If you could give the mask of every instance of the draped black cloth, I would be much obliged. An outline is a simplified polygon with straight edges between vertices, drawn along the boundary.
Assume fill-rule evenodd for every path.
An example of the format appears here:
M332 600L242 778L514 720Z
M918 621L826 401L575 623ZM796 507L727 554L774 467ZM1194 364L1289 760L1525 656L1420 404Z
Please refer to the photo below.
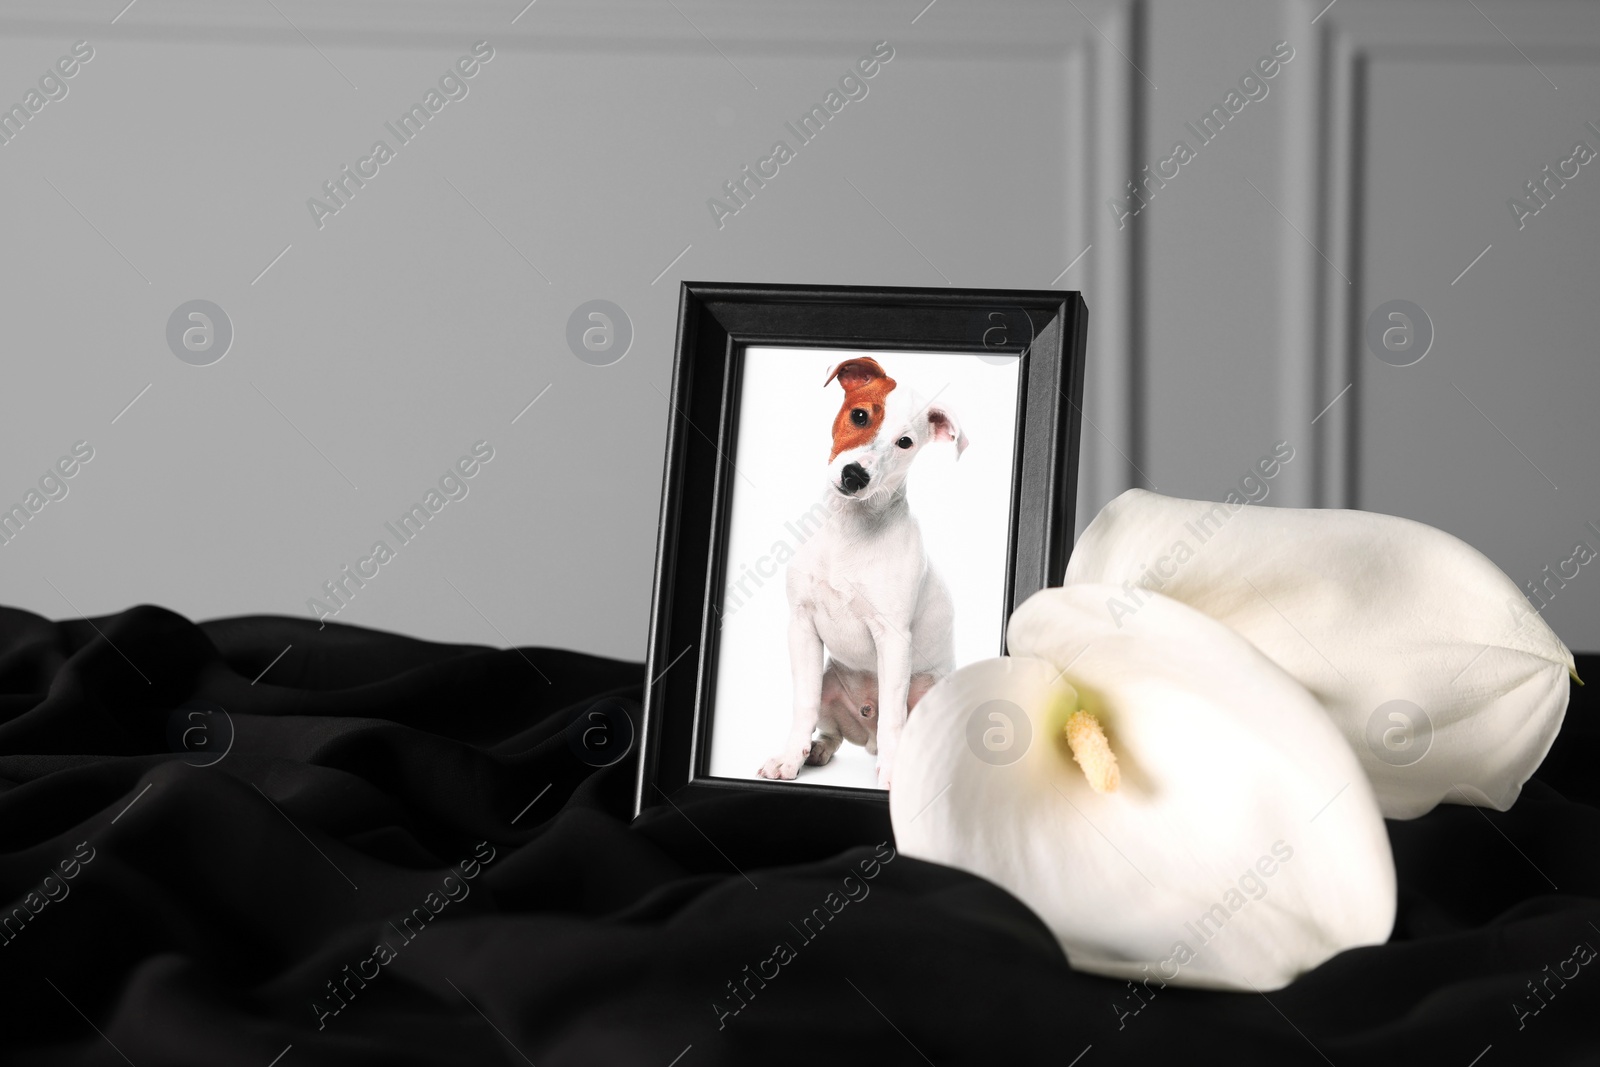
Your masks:
M1143 989L1073 971L1045 927L1019 902L983 879L895 854L886 810L821 797L748 795L629 816L636 763L587 733L596 702L637 715L642 666L553 649L442 645L363 629L269 616L194 622L148 605L98 619L60 622L0 609L0 898L0 1062L31 1065L576 1064L912 1064L1299 1063L1580 1064L1600 1058L1600 825L1598 687L1577 688L1557 747L1509 813L1453 806L1389 827L1399 874L1399 917L1389 945L1346 952L1271 995ZM1586 656L1579 673L1600 679L1600 657Z

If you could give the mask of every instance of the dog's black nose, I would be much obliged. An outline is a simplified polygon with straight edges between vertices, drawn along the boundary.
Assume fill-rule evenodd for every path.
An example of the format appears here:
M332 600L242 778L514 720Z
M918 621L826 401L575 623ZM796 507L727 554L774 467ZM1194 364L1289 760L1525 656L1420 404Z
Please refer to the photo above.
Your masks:
M868 484L870 479L868 474L858 463L851 463L842 468L840 476L841 487L848 493L852 494L858 492Z

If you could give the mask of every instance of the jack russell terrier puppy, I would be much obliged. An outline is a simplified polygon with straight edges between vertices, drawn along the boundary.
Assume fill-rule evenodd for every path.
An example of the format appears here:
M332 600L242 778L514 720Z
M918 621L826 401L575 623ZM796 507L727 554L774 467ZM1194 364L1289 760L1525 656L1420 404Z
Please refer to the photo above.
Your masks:
M834 366L823 386L838 380L846 395L833 423L825 502L829 515L821 528L802 544L787 567L788 646L793 686L793 723L782 751L759 768L763 779L795 779L802 764L825 765L845 739L877 755L878 787L890 788L895 754L909 711L936 682L954 669L953 606L949 590L925 553L919 525L908 506L905 483L912 462L928 442L953 441L958 459L969 443L950 407L898 387L873 358L856 357Z

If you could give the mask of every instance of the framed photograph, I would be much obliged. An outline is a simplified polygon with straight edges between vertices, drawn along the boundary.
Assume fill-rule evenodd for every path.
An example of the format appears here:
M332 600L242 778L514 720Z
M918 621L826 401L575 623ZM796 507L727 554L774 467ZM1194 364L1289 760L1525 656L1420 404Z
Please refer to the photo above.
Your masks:
M901 731L918 700L945 675L966 663L1003 654L1004 625L1013 609L1038 589L1061 582L1073 535L1086 319L1080 294L1054 291L744 285L686 282L682 286L649 643L636 811L719 791L822 792L883 804Z

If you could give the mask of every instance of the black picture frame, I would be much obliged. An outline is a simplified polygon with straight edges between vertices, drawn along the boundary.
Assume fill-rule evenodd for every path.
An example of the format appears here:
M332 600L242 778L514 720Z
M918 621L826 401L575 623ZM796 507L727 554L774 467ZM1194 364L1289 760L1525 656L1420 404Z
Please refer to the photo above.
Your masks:
M741 790L835 795L887 807L887 792L843 786L712 777L703 771L709 759L711 705L715 692L719 598L723 591L743 351L751 345L1017 354L1019 358L1017 439L1015 443L1005 603L1008 614L1039 588L1061 584L1073 538L1087 317L1081 294L1072 291L747 284L684 281L681 290L648 646L635 811Z

